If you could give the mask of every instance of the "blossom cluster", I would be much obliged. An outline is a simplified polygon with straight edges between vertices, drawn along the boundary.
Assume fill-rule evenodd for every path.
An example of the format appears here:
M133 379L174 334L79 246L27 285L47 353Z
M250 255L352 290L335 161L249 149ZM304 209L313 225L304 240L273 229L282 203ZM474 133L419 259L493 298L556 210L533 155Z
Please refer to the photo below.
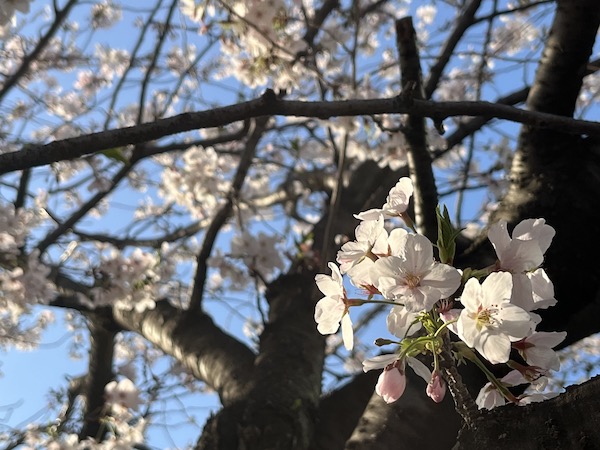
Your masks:
M383 369L375 390L388 403L397 400L403 393L406 385L405 368L407 364L427 382L427 394L438 403L445 397L446 385L440 359L454 354L458 360L468 360L476 364L486 375L490 381L481 391L476 401L480 408L490 408L503 404L507 400L522 405L547 398L553 394L544 394L549 370L559 370L559 360L553 348L565 339L566 333L535 331L541 317L533 311L556 304L553 285L541 265L556 231L542 219L524 220L514 228L511 238L504 220L489 226L488 237L497 253L497 263L485 268L459 270L451 265L454 255L456 232L451 225L447 213L438 212L439 233L437 246L441 261L435 260L433 243L416 231L407 210L414 186L409 178L402 178L390 192L383 207L362 212L354 216L361 221L355 232L356 240L344 243L337 255L337 264L330 262L331 276L322 274L316 275L316 284L324 295L314 308L318 331L324 334L336 333L341 324L344 345L350 351L353 347L353 327L349 312L350 307L371 303L390 304L391 308L387 318L387 330L400 340L378 339L376 345L397 344L399 349L394 353L377 356L363 362L364 370ZM477 354L493 364L507 364L513 371L499 381L487 368ZM348 277L351 284L366 294L367 298L349 298L344 283L344 274ZM401 218L408 227L386 231L385 219ZM508 388L520 384L530 384L524 394L516 397ZM433 371L417 357L428 354L433 358ZM459 338L450 344L449 331Z

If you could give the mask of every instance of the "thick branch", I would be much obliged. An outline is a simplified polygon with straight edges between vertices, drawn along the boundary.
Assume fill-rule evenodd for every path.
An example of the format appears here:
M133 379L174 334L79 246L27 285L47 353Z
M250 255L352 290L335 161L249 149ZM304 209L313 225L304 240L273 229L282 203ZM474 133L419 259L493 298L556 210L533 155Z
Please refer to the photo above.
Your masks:
M596 378L583 384L568 388L566 393L554 399L532 404L526 407L508 406L497 408L484 414L484 419L480 421L478 430L462 429L455 449L492 448L516 448L524 450L555 449L582 449L595 448L600 439L600 417L597 412L597 400L600 395L600 379ZM507 424L511 425L508 433Z
M108 430L102 425L102 418L106 413L105 409L104 388L113 378L112 364L113 360L115 330L109 329L102 324L101 321L91 317L89 326L90 336L90 346L88 364L88 374L85 380L85 386L84 391L86 399L83 426L80 432L80 439L91 437L101 442L104 435Z
M448 117L461 116L474 116L502 119L548 129L560 129L568 133L600 137L600 123L557 116L553 114L523 110L514 107L487 102L437 102L396 97L392 98L359 100L306 102L277 99L271 90L258 99L233 105L200 112L187 113L135 126L111 130L53 142L45 145L29 146L23 150L0 155L0 174L28 168L41 166L54 162L73 159L111 148L155 140L166 136L193 130L223 126L235 122L266 115L309 117L324 119L339 116L371 115L388 113L413 114L433 118L439 121Z
M140 334L163 351L174 357L197 378L205 382L218 392L222 403L227 405L244 395L248 379L252 378L254 359L254 355L247 347L217 327L209 316L199 313L191 314L174 307L167 300L157 302L155 310L140 311L114 307L114 318L119 325L126 329Z

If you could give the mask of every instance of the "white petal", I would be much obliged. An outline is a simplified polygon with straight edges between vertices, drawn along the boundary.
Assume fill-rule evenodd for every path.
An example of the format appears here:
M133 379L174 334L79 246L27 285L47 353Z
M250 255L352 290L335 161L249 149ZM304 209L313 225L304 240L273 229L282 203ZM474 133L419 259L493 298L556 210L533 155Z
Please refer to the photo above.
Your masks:
M494 248L499 259L501 259L502 254L508 247L511 241L507 228L507 222L503 220L489 226L488 237Z
M474 347L491 363L494 364L504 363L508 361L511 347L510 340L505 335L492 332L489 330L484 328L476 338Z
M370 209L370 210L362 212L358 214L354 214L354 217L360 220L376 220L380 217L382 216L382 209Z
M537 241L531 240L527 241L517 240L513 240L508 247L503 253L500 259L502 268L509 271L517 273L536 269L543 261L543 254Z
M499 321L498 328L501 332L505 334L513 341L520 340L528 335L532 327L529 313L521 308L509 303L505 303L498 306L496 318Z
M352 323L350 317L348 313L343 315L341 321L342 335L345 348L350 351L353 347L354 343L353 334L353 328Z
M554 297L554 288L553 284L543 269L537 269L535 272L526 274L530 280L532 288L533 299L534 305L534 309L547 308L555 305L557 301Z
M393 306L387 318L387 326L390 333L401 339L413 334L422 328L421 322L413 323L419 312L409 312L405 307L399 306ZM408 331L411 334L407 334Z
M542 253L545 253L549 247L555 234L554 228L549 225L545 224L545 219L527 219L518 224L513 231L513 239L529 240L529 239L537 241Z
M406 360L407 364L411 367L416 374L425 380L426 384L430 382L432 376L431 372L427 366L417 359L409 356Z
M525 273L517 273L512 275L513 287L511 297L511 303L522 308L527 311L530 311L536 308L533 297L531 281Z
M406 237L409 233L407 231L401 228L396 228L390 232L388 240L389 249L391 250L391 254L395 256L399 256L401 249L405 248L406 242Z
M467 310L471 312L476 312L481 304L482 298L482 289L477 279L471 277L465 284L460 300Z
M430 241L424 236L420 235L408 234L406 240L406 244L404 250L401 254L406 260L405 266L407 271L418 276L427 271L429 271L433 263L433 247Z
M445 264L435 263L427 275L422 279L420 284L423 286L430 286L439 291L439 296L436 300L450 296L457 290L461 282L461 274L455 268Z
M342 302L336 301L328 297L325 297L316 303L314 318L318 325L317 328L321 334L331 334L336 333L339 327L339 323L345 310L345 306Z
M481 303L484 307L488 307L492 305L507 302L511 299L512 287L512 274L505 272L494 272L487 277L481 286L483 294L481 301Z
M363 361L363 371L366 372L376 369L381 369L398 360L398 354L390 354L378 355Z
M469 317L467 309L463 309L460 315L456 324L456 332L460 339L466 343L469 347L473 348L476 339L480 332L477 328L476 321Z

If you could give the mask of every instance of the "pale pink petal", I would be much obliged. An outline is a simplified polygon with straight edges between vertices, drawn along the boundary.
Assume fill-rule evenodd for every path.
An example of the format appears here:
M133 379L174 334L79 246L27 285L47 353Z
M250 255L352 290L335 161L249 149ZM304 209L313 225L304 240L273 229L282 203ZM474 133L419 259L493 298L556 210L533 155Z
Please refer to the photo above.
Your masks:
M377 394L381 396L386 403L392 403L399 399L402 395L406 386L406 377L399 369L394 367L389 370L384 370L380 375L375 389Z

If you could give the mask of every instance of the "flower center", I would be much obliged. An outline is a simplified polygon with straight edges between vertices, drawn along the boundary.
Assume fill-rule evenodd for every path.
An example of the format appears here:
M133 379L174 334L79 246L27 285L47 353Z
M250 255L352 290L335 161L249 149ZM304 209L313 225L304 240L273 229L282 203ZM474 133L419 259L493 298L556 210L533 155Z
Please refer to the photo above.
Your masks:
M413 274L407 274L404 281L405 281L405 285L411 288L414 288L420 285L420 277Z

